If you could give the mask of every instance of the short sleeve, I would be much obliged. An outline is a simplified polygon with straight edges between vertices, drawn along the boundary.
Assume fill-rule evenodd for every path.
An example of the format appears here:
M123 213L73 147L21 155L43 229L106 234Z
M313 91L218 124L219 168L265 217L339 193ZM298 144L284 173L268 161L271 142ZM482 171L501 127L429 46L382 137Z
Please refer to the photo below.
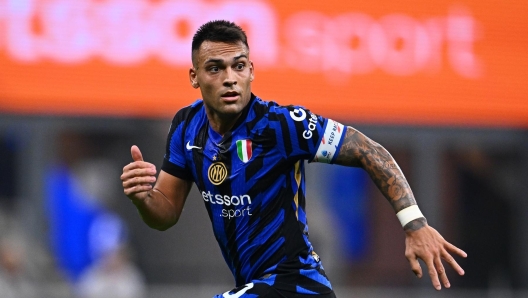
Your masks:
M287 158L302 159L315 162L332 163L339 152L340 147L346 130L345 126L339 122L316 115L306 108L299 106L277 106L270 111L270 121L270 125L274 126L280 146Z
M167 138L166 149L162 166L162 170L176 177L187 180L192 180L193 178L192 173L187 165L183 148L183 136L186 122L185 120L188 115L189 106L180 110L174 117L169 130Z

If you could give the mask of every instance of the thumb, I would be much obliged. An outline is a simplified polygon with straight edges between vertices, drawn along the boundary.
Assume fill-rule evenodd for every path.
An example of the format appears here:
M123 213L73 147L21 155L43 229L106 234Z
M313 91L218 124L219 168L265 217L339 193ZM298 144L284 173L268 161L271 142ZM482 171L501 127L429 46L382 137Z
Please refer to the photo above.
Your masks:
M131 148L131 154L134 161L143 161L143 158L141 152L137 146L135 145L134 144Z

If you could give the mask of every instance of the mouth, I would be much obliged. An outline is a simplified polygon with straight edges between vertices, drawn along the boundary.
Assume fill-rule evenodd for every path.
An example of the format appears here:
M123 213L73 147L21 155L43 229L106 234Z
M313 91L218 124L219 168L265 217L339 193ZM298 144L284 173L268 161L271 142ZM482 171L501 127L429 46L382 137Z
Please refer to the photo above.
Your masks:
M240 95L238 92L234 91L228 91L221 95L222 99L228 101L232 101L237 100Z

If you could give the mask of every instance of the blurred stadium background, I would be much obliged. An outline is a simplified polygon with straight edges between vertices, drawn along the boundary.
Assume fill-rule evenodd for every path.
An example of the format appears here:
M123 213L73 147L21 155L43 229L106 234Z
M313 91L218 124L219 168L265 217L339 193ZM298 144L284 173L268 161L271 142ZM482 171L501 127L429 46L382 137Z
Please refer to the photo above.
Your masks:
M122 192L119 178L122 167L130 161L130 146L137 143L147 160L161 166L169 123L177 110L200 97L199 92L191 88L187 76L190 65L190 41L196 28L207 20L224 18L237 22L247 31L256 73L253 91L264 99L286 104L301 104L317 113L355 127L388 148L402 167L430 224L470 256L460 262L467 274L458 278L452 269L448 271L453 288L436 293L427 278L415 279L404 256L404 235L389 205L361 170L314 164L307 165L308 204L311 238L340 297L528 297L528 67L528 16L525 0L344 1L270 0L238 1L202 0L0 0L0 297L154 297L210 297L233 287L232 278L215 243L201 198L194 188L178 225L162 233L146 227Z

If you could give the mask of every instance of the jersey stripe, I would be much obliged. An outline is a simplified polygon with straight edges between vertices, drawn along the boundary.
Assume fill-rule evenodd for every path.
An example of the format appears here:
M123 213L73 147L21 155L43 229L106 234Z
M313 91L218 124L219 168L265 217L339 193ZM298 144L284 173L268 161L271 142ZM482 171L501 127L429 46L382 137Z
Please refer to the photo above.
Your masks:
M296 217L298 220L299 198L299 192L301 184L301 176L300 165L300 161L299 161L295 163L295 177L296 185L298 189L299 190L295 193L294 200L296 211Z

